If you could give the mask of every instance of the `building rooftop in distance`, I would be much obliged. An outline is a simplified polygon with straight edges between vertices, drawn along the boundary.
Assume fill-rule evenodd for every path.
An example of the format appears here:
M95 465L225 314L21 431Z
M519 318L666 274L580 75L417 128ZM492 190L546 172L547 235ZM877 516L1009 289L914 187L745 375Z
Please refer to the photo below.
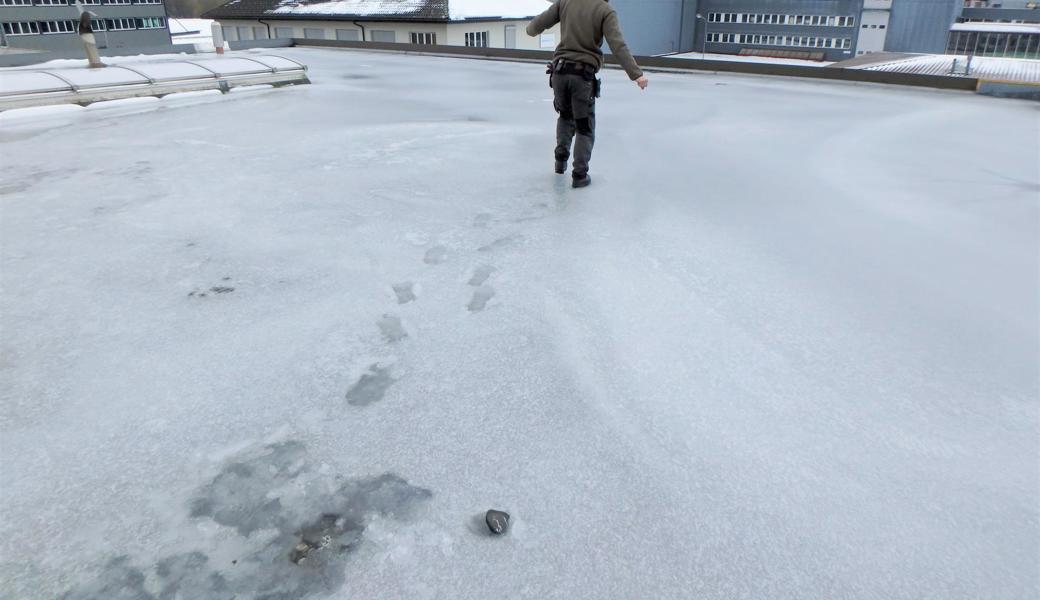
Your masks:
M262 16L293 17L330 17L389 20L454 21L474 19L528 18L543 12L548 6L547 0L233 0L206 13L207 18L253 18Z
M605 70L590 188L575 190L553 171L555 113L542 64L288 47L276 53L308 65L312 85L0 113L0 441L0 548L4 594L20 600L130 597L555 599L1028 598L1036 590L1040 455L1038 127L1036 105L952 91L713 73L652 73L645 93L618 70ZM483 521L488 508L511 514L509 533L492 537Z
M970 72L966 73L968 57L953 55L905 55L893 60L884 58L879 62L858 65L848 68L856 68L868 70L934 75L968 76L984 80L1033 83L1040 83L1040 61L1033 59L976 56L972 57Z

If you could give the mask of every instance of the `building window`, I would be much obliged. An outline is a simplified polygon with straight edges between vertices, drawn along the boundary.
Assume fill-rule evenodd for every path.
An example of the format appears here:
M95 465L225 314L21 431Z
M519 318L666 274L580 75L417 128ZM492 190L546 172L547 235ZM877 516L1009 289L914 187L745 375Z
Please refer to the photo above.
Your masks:
M0 6L29 6L32 4L32 0L0 0Z
M485 48L488 47L488 32L485 31L481 32L465 32L465 46L470 47L481 47Z
M258 40L265 40L269 39L267 27L255 26L257 27L253 27L253 39Z
M3 30L6 36L14 36L38 34L39 30L37 23L33 22L24 22L6 23L3 23Z
M396 36L394 30L371 30L371 41L389 43L396 43Z
M129 5L132 3L131 0L104 0L104 3L108 5Z
M336 39L342 41L359 41L360 39L359 31L355 29L336 29Z
M126 18L118 18L114 19L106 19L106 31L114 31L131 30L135 29L134 19Z
M155 5L162 4L163 0L132 0L134 4L143 5Z
M325 30L321 28L304 28L304 39L326 39Z
M43 21L38 23L40 32L44 34L65 34L77 32L77 29L74 22L70 20L62 20L60 21Z
M147 17L143 18L136 18L136 24L138 29L159 29L165 27L164 19L157 17Z
M275 27L275 37L279 39L289 39L293 38L293 31L291 27Z
M36 0L35 4L39 6L63 6L68 5L68 0Z
M247 26L240 26L236 28L238 36L239 41L247 41L253 39L252 34L252 28Z
M431 32L411 32L410 35L411 43L415 45L436 45L436 34Z
M81 4L86 5L100 5L102 4L101 0L81 0Z
M91 24L92 31L105 31L105 23L103 19L92 19Z

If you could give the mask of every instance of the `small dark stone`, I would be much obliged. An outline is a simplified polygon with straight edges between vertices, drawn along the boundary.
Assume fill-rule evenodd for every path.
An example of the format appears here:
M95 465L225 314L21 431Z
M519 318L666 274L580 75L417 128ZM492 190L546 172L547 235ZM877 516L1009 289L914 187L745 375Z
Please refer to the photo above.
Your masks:
M306 540L302 540L298 543L297 543L289 554L289 560L295 564L299 565L301 562L305 561L310 552L316 548L316 546Z
M215 286L210 288L210 291L220 294L228 293L233 292L235 288L226 286Z
M232 563L233 565L237 565L238 560L233 560Z
M508 529L510 516L505 512L491 509L493 510L488 510L485 516L485 521L489 529L493 534L500 535L506 533Z

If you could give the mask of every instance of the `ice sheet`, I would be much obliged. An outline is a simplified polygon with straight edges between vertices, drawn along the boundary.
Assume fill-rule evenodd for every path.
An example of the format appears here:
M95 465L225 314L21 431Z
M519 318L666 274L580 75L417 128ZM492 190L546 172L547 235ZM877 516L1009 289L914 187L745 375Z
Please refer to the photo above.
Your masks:
M0 457L0 596L23 599L123 597L448 598L958 599L1029 598L1038 585L1038 155L1035 105L950 92L731 75L652 74L644 93L617 71L605 71L590 188L575 190L552 172L555 116L541 65L291 48L284 54L309 65L313 84L140 113L80 111L54 127L0 127ZM492 507L512 514L510 534L495 539L481 532L483 513Z

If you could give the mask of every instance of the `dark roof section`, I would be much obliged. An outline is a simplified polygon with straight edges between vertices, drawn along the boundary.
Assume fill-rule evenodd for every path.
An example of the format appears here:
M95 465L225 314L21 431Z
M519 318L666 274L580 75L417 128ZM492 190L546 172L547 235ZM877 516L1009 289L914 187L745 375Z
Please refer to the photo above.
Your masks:
M302 7L314 4L338 4L329 0L232 0L222 5L204 13L202 18L215 19L232 19L237 18L248 19L267 18L278 19L339 20L420 21L449 21L448 0L357 0L343 3L358 8L332 12L301 13L273 12L280 7L296 6Z

